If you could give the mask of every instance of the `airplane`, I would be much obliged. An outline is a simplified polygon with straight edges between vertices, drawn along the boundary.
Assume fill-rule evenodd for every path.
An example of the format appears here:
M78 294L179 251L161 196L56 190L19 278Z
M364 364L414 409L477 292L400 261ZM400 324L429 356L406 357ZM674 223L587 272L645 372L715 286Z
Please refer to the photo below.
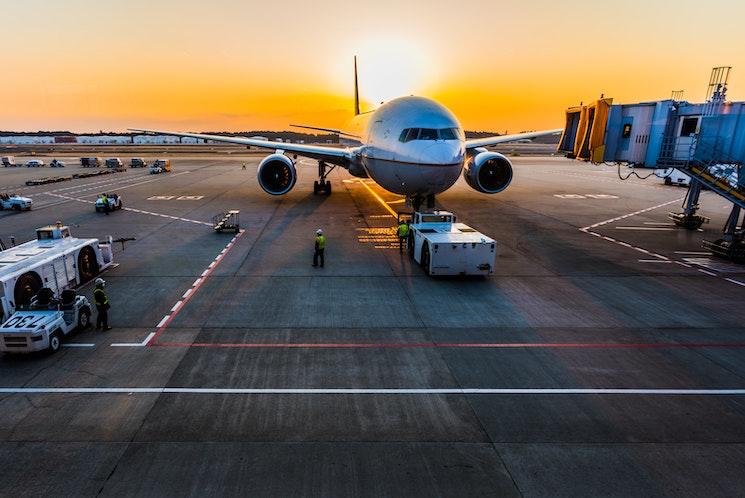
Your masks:
M507 188L513 179L512 164L504 155L486 149L487 146L560 133L560 129L497 136L466 140L464 131L454 114L441 104L431 99L415 96L400 97L384 103L377 110L361 113L360 108L357 69L357 61L355 56L354 71L355 116L350 123L349 131L302 125L291 126L336 133L351 145L343 148L272 142L266 140L157 130L134 129L130 131L201 139L275 150L260 162L257 171L259 186L270 195L284 195L291 191L297 180L296 164L298 155L318 160L318 180L314 181L314 194L330 195L331 185L328 175L337 166L347 169L351 175L360 178L370 178L387 191L405 196L407 205L412 205L416 211L426 199L427 208L434 208L435 195L448 190L462 173L467 184L476 191L489 194L495 194Z

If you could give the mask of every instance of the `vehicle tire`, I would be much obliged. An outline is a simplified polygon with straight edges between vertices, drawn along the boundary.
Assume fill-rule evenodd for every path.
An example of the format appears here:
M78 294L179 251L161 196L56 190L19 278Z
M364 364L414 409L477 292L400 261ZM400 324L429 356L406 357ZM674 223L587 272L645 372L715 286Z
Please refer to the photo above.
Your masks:
M99 273L99 268L94 249L87 245L86 247L82 248L78 255L78 271L80 280L80 284L84 284L94 278Z
M87 308L83 308L80 312L78 320L78 330L83 330L89 327L90 325L91 311Z
M318 181L314 181L313 186L313 191L314 195L317 195L319 192L319 183Z
M56 353L61 348L62 336L61 331L56 331L51 334L49 341L49 345L47 349L48 353L51 354Z
M14 289L14 298L16 307L29 304L31 300L38 292L42 288L43 284L41 277L37 273L32 271L21 275L16 281Z
M13 209L16 211L21 211L21 206L16 204L17 205L13 205Z
M430 270L430 252L428 243L425 242L422 248L421 265L426 275L431 275Z
M123 209L123 202L120 201L117 208L118 209L120 210Z
M668 177L667 176L664 180L664 184L667 185L672 185L672 180Z
M324 192L326 196L330 196L332 192L332 186L330 181L327 181L325 184Z

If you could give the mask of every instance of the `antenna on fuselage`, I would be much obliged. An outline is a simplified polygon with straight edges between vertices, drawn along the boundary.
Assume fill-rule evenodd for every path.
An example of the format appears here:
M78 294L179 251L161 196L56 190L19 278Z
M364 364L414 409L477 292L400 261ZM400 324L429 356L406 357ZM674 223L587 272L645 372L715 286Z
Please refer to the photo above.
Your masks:
M355 108L355 115L360 115L359 95L358 86L357 63L357 58L358 57L354 56L354 86Z

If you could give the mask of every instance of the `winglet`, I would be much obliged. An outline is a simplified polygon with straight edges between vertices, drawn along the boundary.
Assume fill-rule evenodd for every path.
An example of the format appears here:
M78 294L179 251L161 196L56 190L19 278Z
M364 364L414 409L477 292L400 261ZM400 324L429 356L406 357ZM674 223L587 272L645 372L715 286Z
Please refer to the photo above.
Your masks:
M358 86L357 63L357 58L358 57L354 56L354 85L355 107L355 115L360 115L359 95Z

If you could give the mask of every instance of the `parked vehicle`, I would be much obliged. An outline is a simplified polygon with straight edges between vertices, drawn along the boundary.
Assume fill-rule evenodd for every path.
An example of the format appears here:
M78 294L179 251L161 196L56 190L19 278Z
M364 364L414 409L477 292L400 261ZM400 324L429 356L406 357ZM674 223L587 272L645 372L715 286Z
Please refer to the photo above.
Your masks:
M31 210L33 202L31 198L24 197L14 194L0 193L0 209L9 210L15 210L19 211L24 210Z
M689 186L691 181L691 177L685 173L677 169L673 168L667 168L669 169L656 170L655 175L663 179L665 185Z
M112 157L114 158L107 158L105 162L105 166L108 168L121 168L123 165L122 161L117 157Z
M44 161L40 160L33 159L28 161L25 164L26 167L44 167L45 165Z
M133 168L143 168L147 167L147 164L143 158L135 157L136 158L131 158L130 163L130 167Z
M61 347L62 339L77 329L86 329L90 324L91 306L86 297L78 295L73 289L62 290L59 298L55 298L53 291L46 287L41 289L28 305L23 305L0 326L0 351L10 353L28 353L45 350L51 353L57 352Z
M96 167L96 168L101 166L101 159L98 157L84 157L80 159L82 168L83 167Z
M69 227L58 224L40 228L36 230L37 239L0 251L0 314L4 323L20 306L29 304L42 287L48 287L58 296L63 291L88 282L113 263L112 241L110 237L103 243L96 239L72 238Z
M158 174L171 171L171 166L170 159L156 159L150 167L150 174Z
M0 159L0 162L1 160L3 166L6 167L17 167L14 156L5 156Z
M66 165L64 162L56 159L54 159L50 162L49 166L54 168L55 167L65 167Z

